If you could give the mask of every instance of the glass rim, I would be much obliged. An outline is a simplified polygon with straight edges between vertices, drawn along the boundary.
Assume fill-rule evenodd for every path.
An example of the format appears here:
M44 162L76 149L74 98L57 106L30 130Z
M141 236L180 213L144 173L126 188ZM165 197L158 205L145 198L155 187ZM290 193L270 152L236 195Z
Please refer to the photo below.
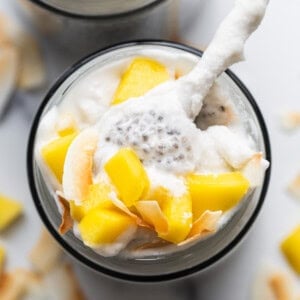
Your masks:
M155 0L152 2L138 8L127 11L117 13L105 14L85 14L68 11L61 8L56 7L41 0L27 0L39 6L44 9L48 10L56 14L61 16L66 17L77 19L88 20L100 20L115 19L123 17L133 16L137 14L142 13L147 10L153 8L162 3L166 2L168 0Z
M233 240L216 254L208 259L192 267L182 270L160 275L135 275L117 271L104 267L88 259L65 241L52 224L48 218L37 191L34 173L34 151L35 139L41 116L46 106L56 91L68 77L84 65L97 57L109 52L129 47L143 45L164 46L182 50L201 57L204 52L197 49L180 43L163 40L138 40L135 41L120 43L99 50L83 58L65 71L50 88L39 107L35 115L30 131L27 149L27 174L30 191L33 201L41 219L48 230L65 251L85 266L93 270L112 277L128 281L143 282L156 282L173 280L188 276L201 271L215 264L235 249L246 235L256 219L264 203L269 184L271 171L271 150L268 130L261 112L253 96L239 78L233 72L228 69L225 72L241 91L249 103L254 112L259 124L261 130L266 158L270 163L270 167L266 170L258 201L253 212L242 229Z

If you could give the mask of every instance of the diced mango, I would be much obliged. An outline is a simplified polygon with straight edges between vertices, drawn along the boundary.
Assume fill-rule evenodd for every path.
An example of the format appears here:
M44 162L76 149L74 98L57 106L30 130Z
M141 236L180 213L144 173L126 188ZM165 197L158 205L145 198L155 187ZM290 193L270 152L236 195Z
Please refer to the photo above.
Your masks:
M239 172L233 172L216 175L208 175L192 174L187 177L187 181L192 200L193 208L193 214L194 220L198 219L206 210L217 211L219 210L226 211L235 206L243 197L247 192L249 188L249 181Z
M291 266L295 271L296 273L300 275L300 226L298 226L294 231L285 238L281 244L281 249L285 257Z
M108 244L112 243L123 233L131 226L135 226L135 221L124 213L116 209L109 209L95 208L88 213L81 221L79 224L79 230L84 243L90 246L95 246L103 244Z
M129 148L122 148L106 163L104 167L109 177L119 193L120 199L124 202L127 207L131 206L148 192L149 188L149 180L146 172L141 162L135 152Z
M85 207L82 205L76 205L74 201L69 201L70 205L70 212L72 219L78 222L85 216L86 212Z
M176 197L170 196L166 199L162 205L162 210L168 222L168 233L166 234L158 233L159 237L166 240L171 242L177 244L183 241L188 235L191 229L192 225L192 203L191 198L189 192L180 197Z
M76 221L80 221L91 209L98 208L105 208L110 209L115 207L110 199L109 194L111 192L111 188L106 184L102 183L98 183L90 186L87 198L82 201L81 205L77 205L73 202L75 201L70 201L70 210L72 218L76 220Z
M75 133L73 134L58 138L55 140L51 142L42 148L41 153L43 158L45 162L61 184L62 180L65 158L69 147L76 136L76 133Z
M0 195L0 231L5 229L12 223L21 215L22 211L22 204L14 200L4 196Z
M4 248L5 247L0 246L0 276L1 278L1 273L2 273L5 260L6 252Z
M118 104L130 98L134 97L138 97L144 95L145 93L161 83L166 81L170 79L169 73L166 67L153 59L145 58L140 57L133 60L128 68L123 75L116 91L113 99L112 104Z

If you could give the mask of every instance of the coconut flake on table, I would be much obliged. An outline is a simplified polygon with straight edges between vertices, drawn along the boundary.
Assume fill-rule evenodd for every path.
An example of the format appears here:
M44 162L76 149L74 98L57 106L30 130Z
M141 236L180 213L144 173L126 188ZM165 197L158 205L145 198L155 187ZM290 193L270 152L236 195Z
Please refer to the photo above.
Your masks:
M0 103L0 117L3 112L14 90L17 78L18 64L18 53L16 49L12 47L8 46L0 46Z

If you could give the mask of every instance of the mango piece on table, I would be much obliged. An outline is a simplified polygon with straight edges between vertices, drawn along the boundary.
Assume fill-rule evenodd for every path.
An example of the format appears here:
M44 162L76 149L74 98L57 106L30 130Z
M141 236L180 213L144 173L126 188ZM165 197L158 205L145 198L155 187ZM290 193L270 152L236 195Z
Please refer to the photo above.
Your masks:
M45 162L50 169L56 177L61 184L62 180L65 158L69 147L76 136L76 133L73 134L69 135L57 138L57 139L44 146L41 151L41 154Z
M3 268L5 261L6 252L4 248L4 246L3 248L0 244L0 276L1 278L1 274L3 270Z
M124 213L116 209L109 209L95 208L88 213L81 221L79 224L79 229L82 238L85 244L89 246L95 246L103 244L108 244L112 243L123 233L128 230L130 226L136 226L134 220L130 217Z
M232 172L215 175L208 175L192 174L187 177L187 181L193 204L193 214L194 220L198 219L206 210L217 211L219 210L226 211L234 207L242 199L249 189L249 181L239 172Z
M120 198L125 204L128 208L133 205L148 192L149 186L149 180L146 172L141 162L135 152L129 148L122 148L111 158L107 162L104 167L107 173L113 184L116 188L119 194Z
M102 183L98 183L90 186L87 198L82 201L81 205L77 205L73 202L75 201L70 201L70 209L71 215L74 220L79 221L91 210L95 208L104 208L111 209L115 207L110 199L109 194L111 191L111 187L106 184Z
M22 204L14 200L4 196L0 195L0 231L5 229L12 223L21 215L22 211Z
M142 96L148 91L160 84L170 79L169 73L166 67L160 63L152 59L140 57L133 60L128 68L123 75L116 91L113 99L112 104L118 104L125 101L130 98Z
M186 239L191 229L192 225L192 202L189 192L179 197L174 197L170 195L164 202L162 205L162 210L168 222L168 234L159 233L158 236L170 242L177 244L181 242Z
M286 237L281 244L281 250L290 265L299 276L300 274L300 225Z

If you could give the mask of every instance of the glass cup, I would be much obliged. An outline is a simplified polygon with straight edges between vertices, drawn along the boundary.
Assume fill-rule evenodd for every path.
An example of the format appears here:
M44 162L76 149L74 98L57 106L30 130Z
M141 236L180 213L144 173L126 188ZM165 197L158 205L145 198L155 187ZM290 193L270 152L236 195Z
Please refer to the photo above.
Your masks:
M31 131L28 147L27 165L29 184L34 202L41 217L50 232L66 251L85 265L99 272L119 278L137 281L158 281L179 278L206 269L224 257L236 247L246 234L254 222L263 204L269 183L270 168L266 171L262 186L254 189L241 203L229 221L216 233L200 241L171 252L162 252L154 256L149 255L144 257L126 258L121 256L109 257L100 256L82 243L71 231L62 236L57 232L61 219L55 200L41 172L34 155L37 131L42 117L55 105L61 102L64 94L82 78L90 72L118 59L131 57L135 56L137 50L150 49L160 49L178 54L187 54L195 59L201 57L202 53L198 50L176 43L160 41L141 41L121 44L99 51L85 58L65 72L50 90L41 105L36 115ZM252 137L258 150L262 152L267 160L271 161L270 146L267 129L259 109L251 94L243 84L231 71L227 70L219 77L218 82L224 88L231 92L232 100L242 115L241 119L248 132Z
M140 39L167 39L176 40L178 39L180 23L184 22L181 27L186 27L187 23L191 25L192 21L198 14L202 0L133 0L129 1L119 0L33 0L19 0L24 11L29 15L36 25L40 32L42 32L47 39L47 47L52 46L58 50L64 50L64 56L70 56L75 57L77 61L80 56L85 55L100 48L120 42L124 41Z

